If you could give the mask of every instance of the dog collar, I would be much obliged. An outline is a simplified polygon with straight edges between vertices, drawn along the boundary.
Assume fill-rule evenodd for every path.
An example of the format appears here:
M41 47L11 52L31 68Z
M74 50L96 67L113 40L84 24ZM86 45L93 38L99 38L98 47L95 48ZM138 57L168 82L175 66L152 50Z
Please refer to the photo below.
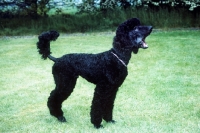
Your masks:
M124 61L119 58L115 53L111 52L122 64L126 67L128 66L124 63Z

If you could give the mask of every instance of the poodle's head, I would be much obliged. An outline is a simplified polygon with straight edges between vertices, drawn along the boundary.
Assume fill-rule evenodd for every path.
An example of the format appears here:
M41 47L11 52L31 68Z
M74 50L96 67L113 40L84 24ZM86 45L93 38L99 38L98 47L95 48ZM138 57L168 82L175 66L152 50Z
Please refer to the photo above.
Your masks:
M145 41L145 39L151 32L153 27L151 26L140 26L140 22L139 19L135 18L132 18L119 25L117 29L115 39L116 43L114 43L114 47L120 49L132 50L133 52L133 53L137 54L139 48L143 48L144 49L148 48L148 46Z

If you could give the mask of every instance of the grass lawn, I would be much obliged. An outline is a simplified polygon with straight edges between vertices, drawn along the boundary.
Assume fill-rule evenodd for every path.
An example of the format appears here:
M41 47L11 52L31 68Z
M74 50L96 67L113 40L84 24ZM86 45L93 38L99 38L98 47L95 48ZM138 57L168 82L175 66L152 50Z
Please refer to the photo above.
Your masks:
M46 103L50 92L55 87L51 71L53 62L49 60L41 60L36 48L37 36L23 37L0 37L0 76L0 132L3 133L68 133L157 133L200 133L200 38L200 31L164 31L162 32L153 32L147 39L149 46L148 50L140 50L137 55L133 55L128 66L129 74L123 85L119 89L115 103L114 114L114 119L118 122L115 124L109 124L102 122L105 128L96 130L90 122L90 107L94 89L94 85L81 78L78 79L76 88L68 100L63 103L63 110L68 123L59 123L54 117L50 116ZM52 42L51 48L54 56L59 57L66 53L84 52L91 53L98 53L110 49L112 44L114 33L91 33L85 34L61 35L56 42Z

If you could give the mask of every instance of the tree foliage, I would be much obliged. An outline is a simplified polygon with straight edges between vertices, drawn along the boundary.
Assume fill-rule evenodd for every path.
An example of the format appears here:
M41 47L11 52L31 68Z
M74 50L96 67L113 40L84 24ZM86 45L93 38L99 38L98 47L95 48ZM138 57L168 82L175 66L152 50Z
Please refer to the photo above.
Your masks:
M68 3L73 3L72 5L76 6L78 10L79 13L86 12L93 13L97 11L101 11L105 12L109 10L122 9L126 10L128 8L137 8L158 10L162 8L168 9L169 11L172 9L178 9L183 8L192 11L197 11L199 14L200 6L200 0L82 0L82 2L78 4L76 0L0 0L0 16L1 18L3 13L5 17L6 16L14 15L29 16L35 17L40 16L47 16L47 12L52 8L54 8L59 11L61 10L60 7L55 7L57 6L55 3L61 2ZM47 6L50 2L56 5ZM1 7L6 7L7 6L9 10L5 10ZM68 8L66 5L62 5L63 7ZM19 10L13 10L17 8Z
M188 10L192 11L196 9L200 8L200 0L102 0L98 1L94 0L83 0L83 3L79 5L79 9L81 9L80 11L92 12L96 10L102 10L104 11L109 10L113 10L117 8L121 8L124 9L131 8L129 7L135 8L139 7L147 9L148 8L154 9L165 8L171 9L172 8L184 8Z
M9 16L14 14L16 16L30 16L34 17L41 16L46 16L47 13L49 9L48 9L46 5L48 4L50 0L6 0L8 1L4 1L0 2L0 6L13 6L13 9L8 8L8 9L4 11L0 11L1 17L2 15L2 13L5 17L9 17ZM17 11L12 11L15 9ZM8 16L5 16L6 15Z

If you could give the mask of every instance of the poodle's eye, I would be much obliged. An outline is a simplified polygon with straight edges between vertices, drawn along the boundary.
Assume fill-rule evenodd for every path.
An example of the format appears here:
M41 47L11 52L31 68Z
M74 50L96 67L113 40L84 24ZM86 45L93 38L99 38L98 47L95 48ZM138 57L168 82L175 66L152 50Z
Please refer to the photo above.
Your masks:
M138 31L138 27L136 25L133 30L136 31Z

